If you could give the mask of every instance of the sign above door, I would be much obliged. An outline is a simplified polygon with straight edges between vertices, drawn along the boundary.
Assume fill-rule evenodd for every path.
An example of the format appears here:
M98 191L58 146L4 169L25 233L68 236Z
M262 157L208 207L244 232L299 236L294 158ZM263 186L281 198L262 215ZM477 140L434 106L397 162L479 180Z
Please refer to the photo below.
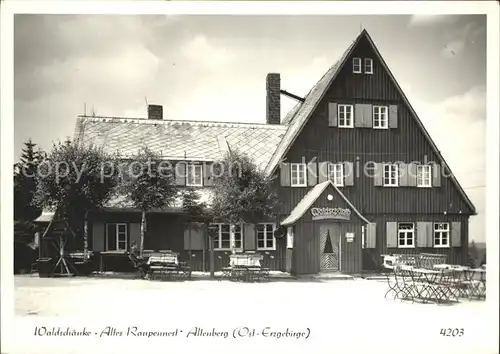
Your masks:
M320 208L311 208L310 211L312 216L312 220L322 220L329 219L346 220L350 220L351 210L346 208L333 208L324 207Z

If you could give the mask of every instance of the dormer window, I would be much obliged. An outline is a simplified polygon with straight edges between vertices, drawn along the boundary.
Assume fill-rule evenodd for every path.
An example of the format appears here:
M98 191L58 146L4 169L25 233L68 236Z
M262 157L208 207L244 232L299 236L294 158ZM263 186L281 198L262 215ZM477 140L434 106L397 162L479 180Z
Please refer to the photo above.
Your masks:
M369 58L365 58L364 61L364 73L367 74L373 74L373 60Z
M203 186L202 165L195 164L187 166L186 185L189 186L195 186L199 187Z
M354 58L353 59L353 73L362 73L361 62L361 58L356 57Z

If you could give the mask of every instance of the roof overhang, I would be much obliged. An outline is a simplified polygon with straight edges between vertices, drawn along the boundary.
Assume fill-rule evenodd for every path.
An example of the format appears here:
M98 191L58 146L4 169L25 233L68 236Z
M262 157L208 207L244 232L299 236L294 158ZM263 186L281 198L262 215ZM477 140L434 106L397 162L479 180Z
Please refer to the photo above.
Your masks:
M302 199L295 207L291 212L280 224L283 226L289 226L295 224L306 212L320 196L327 188L327 187L332 186L333 188L352 210L364 223L368 224L370 221L363 216L357 209L339 189L335 186L331 180L329 180L316 185L312 188Z
M35 223L47 223L51 222L54 218L55 213L51 211L44 210L40 216L34 220L32 221Z

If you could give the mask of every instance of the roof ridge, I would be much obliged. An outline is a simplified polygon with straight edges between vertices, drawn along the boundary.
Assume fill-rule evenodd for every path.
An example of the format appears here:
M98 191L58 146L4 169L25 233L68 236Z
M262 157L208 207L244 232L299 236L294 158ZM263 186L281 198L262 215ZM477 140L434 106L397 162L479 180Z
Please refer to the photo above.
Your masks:
M144 118L119 117L103 116L85 116L79 115L78 118L84 118L91 122L102 122L125 123L148 124L159 125L180 124L207 125L210 126L240 126L250 128L261 128L270 129L285 130L288 126L281 124L273 124L249 122L214 121L190 120L169 120L165 119L159 120Z

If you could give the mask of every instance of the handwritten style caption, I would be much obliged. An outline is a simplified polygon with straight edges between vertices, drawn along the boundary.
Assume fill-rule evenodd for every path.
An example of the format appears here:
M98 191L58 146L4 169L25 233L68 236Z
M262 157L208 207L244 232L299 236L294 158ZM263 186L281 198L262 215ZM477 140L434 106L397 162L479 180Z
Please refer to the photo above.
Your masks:
M271 339L308 339L312 333L309 327L302 330L294 330L289 328L279 329L270 327L254 328L244 326L235 328L229 331L212 328L208 329L200 327L194 327L187 330L178 328L168 330L154 331L142 329L136 326L132 326L121 328L108 326L97 331L86 328L57 327L37 326L34 331L34 336L45 337L56 337L60 336L67 337L96 337L100 338L115 337L140 337L144 338L159 337L175 337L196 338L196 337L232 339L249 338L255 338L259 337Z

